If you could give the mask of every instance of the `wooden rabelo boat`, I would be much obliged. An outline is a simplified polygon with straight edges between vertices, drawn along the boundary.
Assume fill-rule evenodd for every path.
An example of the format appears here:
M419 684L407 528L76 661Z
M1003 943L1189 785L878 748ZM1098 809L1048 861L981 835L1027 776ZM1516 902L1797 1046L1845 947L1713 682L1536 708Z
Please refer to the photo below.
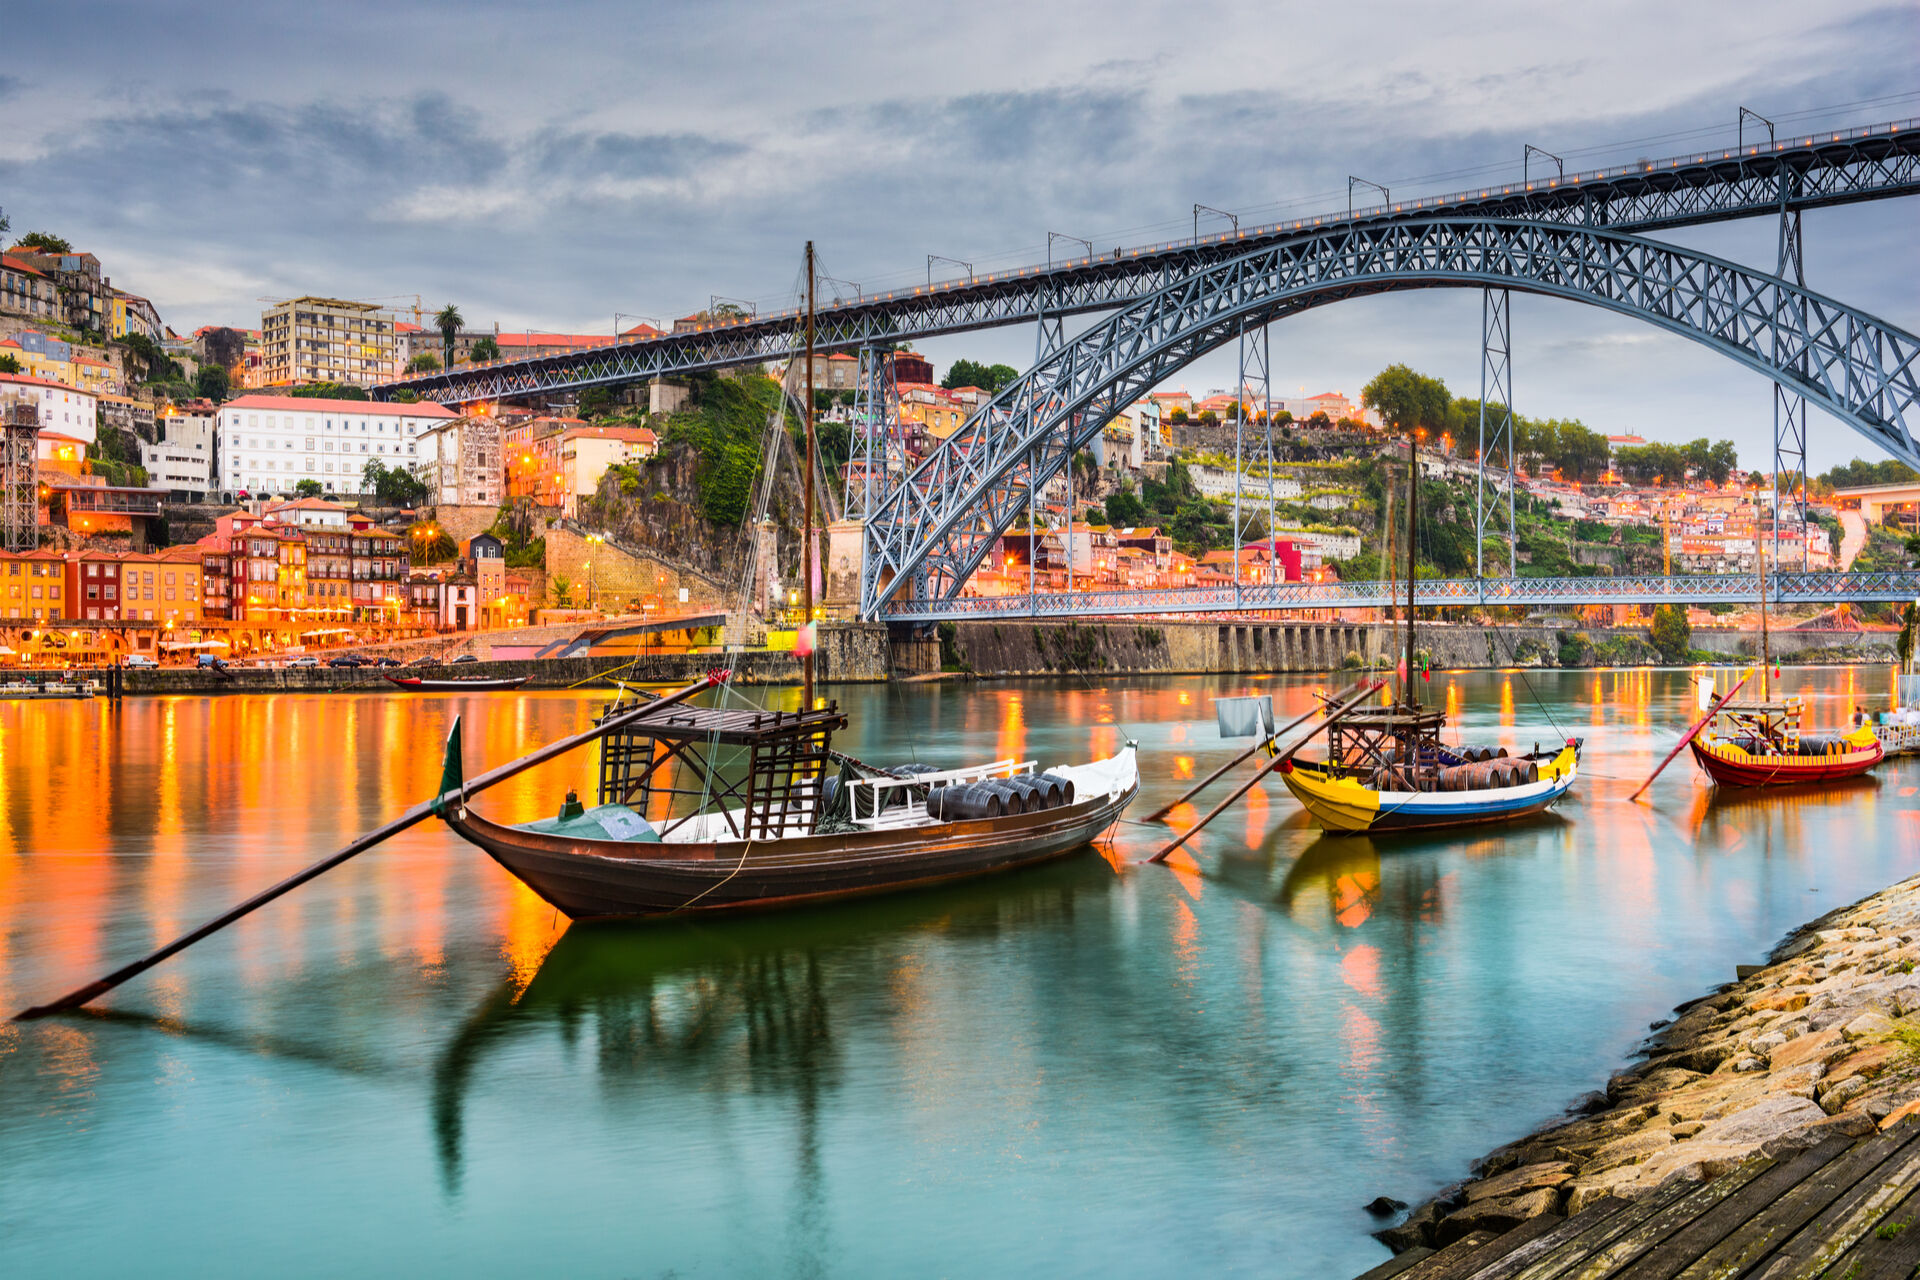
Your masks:
M471 676L467 677L439 677L401 676L388 674L383 677L397 687L411 691L432 692L450 691L479 692L518 689L527 682L528 676L504 677Z
M1035 773L1034 763L1003 760L967 769L935 770L916 765L881 771L832 750L831 734L847 725L844 714L833 705L788 713L681 706L624 726L603 738L596 805L588 808L570 792L556 817L513 826L490 821L463 801L441 814L452 828L571 919L594 919L770 908L929 885L1035 864L1085 848L1118 820L1139 787L1132 743L1109 759ZM458 753L450 743L448 791L458 786ZM616 698L602 718L634 709Z
M1416 443L1410 434L1406 622L1400 696L1390 705L1359 706L1333 714L1323 726L1328 737L1327 756L1317 762L1291 754L1278 765L1282 780L1318 826L1331 833L1374 834L1468 826L1518 820L1542 813L1563 798L1576 781L1580 739L1568 737L1563 744L1512 757L1503 747L1444 744L1445 711L1421 706L1416 690L1414 608L1419 469Z
M1756 703L1727 703L1689 743L1695 762L1718 786L1759 787L1831 782L1860 775L1883 760L1887 750L1871 726L1861 726L1843 735L1813 735L1801 733L1802 703L1796 696L1772 702L1764 698Z
M1761 630L1760 692L1756 701L1723 700L1687 741L1695 762L1717 786L1764 787L1830 782L1858 776L1881 762L1887 750L1870 725L1859 725L1846 734L1812 735L1802 733L1803 703L1799 697L1773 698L1770 683L1771 669L1765 539L1756 538Z

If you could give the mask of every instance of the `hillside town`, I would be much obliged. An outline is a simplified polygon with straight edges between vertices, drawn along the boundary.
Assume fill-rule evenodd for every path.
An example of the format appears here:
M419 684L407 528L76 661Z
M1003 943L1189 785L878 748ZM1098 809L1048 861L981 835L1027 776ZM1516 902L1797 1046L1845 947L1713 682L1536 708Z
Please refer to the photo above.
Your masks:
M891 351L874 370L845 352L709 377L556 398L540 407L480 403L462 414L403 392L376 401L368 391L405 376L640 340L713 322L711 312L594 335L472 327L453 305L436 313L316 295L269 301L257 319L176 333L148 298L116 286L99 258L50 234L28 234L0 255L0 404L12 444L4 625L14 663L286 654L628 616L659 624L729 608L723 563L741 514L728 505L742 477L698 431L755 427L751 409L723 410L715 386L758 380L797 399L811 382L829 475L829 515L857 511L863 490L897 480L966 426L1018 372L958 359L942 375L917 351ZM1379 490L1395 463L1377 407L1339 390L1289 395L1159 388L1122 409L995 543L965 589L979 596L1332 582L1393 574L1406 552L1392 547ZM1543 444L1513 457L1517 536L1509 547L1503 518L1476 556L1452 533L1418 549L1423 575L1752 572L1763 549L1775 567L1821 570L1912 558L1920 489L1900 464L1858 464L1771 499L1772 475L1738 466L1730 445L1657 446L1639 435L1514 420ZM1420 457L1423 483L1457 530L1479 480L1479 405L1461 400ZM766 577L750 594L763 637L795 623L795 530L764 528ZM694 514L666 532L635 509L646 495ZM848 616L856 601L830 583L819 616ZM1697 626L1728 622L1696 609Z

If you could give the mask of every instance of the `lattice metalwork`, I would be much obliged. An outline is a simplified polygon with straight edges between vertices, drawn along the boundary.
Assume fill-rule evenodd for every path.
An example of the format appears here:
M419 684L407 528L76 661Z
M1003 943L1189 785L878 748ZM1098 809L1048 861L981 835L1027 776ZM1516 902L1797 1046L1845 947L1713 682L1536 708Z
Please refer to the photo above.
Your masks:
M1246 440L1249 414L1255 412L1264 443L1264 529L1270 552L1274 519L1274 464L1271 413L1270 346L1267 327L1242 320L1238 336L1239 376L1237 395L1234 506L1232 524L1235 557L1234 576L1236 582L1243 580L1242 553L1247 529L1258 508L1253 502L1260 494L1244 494L1246 465L1245 447L1256 442ZM1268 556L1269 573L1273 557Z
M903 289L822 308L818 314L817 349L843 350L1113 308L1169 287L1199 267L1231 260L1253 249L1315 239L1331 229L1363 229L1444 215L1546 221L1628 232L1778 214L1782 174L1792 176L1792 210L1920 193L1920 122L1906 121L1640 163L1282 222ZM802 316L795 310L732 322L718 322L661 337L561 355L454 370L377 387L380 398L404 386L433 402L456 403L522 397L780 359L791 347Z
M1782 483L1800 529L1800 568L1807 568L1806 517L1806 400L1787 385L1777 381L1773 385L1774 430L1773 447L1775 494L1775 516L1772 533L1774 563L1781 564L1780 548L1781 522L1779 505ZM1781 174L1779 242L1776 275L1804 288L1805 281L1800 210L1791 207L1792 174Z
M1044 484L1116 412L1198 357L1232 339L1244 319L1264 323L1330 302L1395 290L1456 286L1507 288L1595 304L1667 328L1787 383L1897 457L1920 464L1920 443L1906 423L1920 397L1920 339L1845 305L1734 263L1637 237L1551 224L1440 219L1334 230L1206 267L1077 335L1005 390L919 465L868 524L862 612L873 616L906 574L927 582L917 596L955 596L1026 497L1022 482Z
M38 547L37 405L24 401L0 401L0 549L13 553L32 551Z
M1483 290L1483 358L1478 430L1475 569L1476 577L1485 577L1484 555L1489 528L1504 523L1507 552L1506 561L1508 577L1517 573L1517 543L1515 538L1514 495L1515 438L1513 428L1511 365L1511 302L1509 289Z
M891 603L881 616L888 620L925 622L1031 616L1083 617L1146 614L1210 614L1381 608L1404 598L1404 584L1364 581L1348 583L1291 583L1232 587L1038 594L1030 597L965 597ZM1414 596L1418 607L1527 607L1598 604L1757 604L1760 598L1757 572L1715 575L1594 578L1420 580ZM1911 601L1920 591L1920 571L1766 574L1767 602L1776 605Z
M899 401L892 360L887 351L866 345L859 352L859 382L852 418L852 445L847 487L849 514L865 520L906 473L907 456L899 413Z

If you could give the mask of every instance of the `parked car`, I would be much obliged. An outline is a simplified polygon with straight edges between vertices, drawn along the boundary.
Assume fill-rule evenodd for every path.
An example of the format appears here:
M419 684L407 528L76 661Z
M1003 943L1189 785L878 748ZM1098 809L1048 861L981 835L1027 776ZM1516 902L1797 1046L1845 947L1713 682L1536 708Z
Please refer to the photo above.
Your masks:
M356 668L369 664L367 659L354 655L341 655L328 660L326 665L332 668Z
M204 669L226 670L229 664L224 658L213 654L199 654L196 659L196 667Z
M439 659L431 655L424 655L403 664L410 667L422 667L439 665Z
M374 665L384 668L398 667L404 664L396 659L384 656L374 660Z
M292 659L286 665L290 668L316 668L320 666L320 660L312 655L303 655Z
M142 654L130 654L124 660L123 665L127 668L156 668L159 664L153 657Z
M453 664L472 663L477 663L479 660L476 655L469 653L458 656L451 660Z

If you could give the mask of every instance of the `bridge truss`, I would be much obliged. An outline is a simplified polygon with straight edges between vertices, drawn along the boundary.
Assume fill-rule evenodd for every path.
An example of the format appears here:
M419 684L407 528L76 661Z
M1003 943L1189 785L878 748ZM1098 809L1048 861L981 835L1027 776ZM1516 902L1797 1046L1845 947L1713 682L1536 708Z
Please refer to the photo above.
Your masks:
M1244 228L1213 235L1136 247L870 295L817 310L816 349L849 351L939 335L1112 309L1166 288L1200 268L1239 257L1251 250L1315 238L1337 228L1360 230L1443 215L1550 222L1622 232L1642 232L1920 193L1920 120L1908 120L1698 153ZM703 324L685 332L534 359L465 367L377 386L376 399L404 388L437 403L460 404L553 394L788 358L804 316L793 309Z
M890 621L919 622L1035 616L1087 616L1369 609L1405 603L1404 585L1381 582L1326 583L1292 582L1159 590L1041 593L1031 596L963 597L890 603L881 616ZM1415 607L1484 608L1601 605L1720 604L1757 605L1761 598L1757 573L1616 577L1419 580L1415 590ZM1770 605L1905 602L1920 598L1920 571L1878 571L1854 573L1768 573L1766 599Z
M1183 366L1235 336L1242 322L1266 323L1332 301L1396 290L1463 286L1532 292L1602 306L1692 338L1790 387L1895 455L1920 465L1920 443L1906 424L1920 395L1920 339L1828 298L1736 264L1642 238L1565 225L1471 219L1438 219L1337 228L1199 269L1067 341L1000 394L913 471L870 516L861 613L871 617L910 580L916 600L955 597L1035 485L1043 485L1116 413Z

